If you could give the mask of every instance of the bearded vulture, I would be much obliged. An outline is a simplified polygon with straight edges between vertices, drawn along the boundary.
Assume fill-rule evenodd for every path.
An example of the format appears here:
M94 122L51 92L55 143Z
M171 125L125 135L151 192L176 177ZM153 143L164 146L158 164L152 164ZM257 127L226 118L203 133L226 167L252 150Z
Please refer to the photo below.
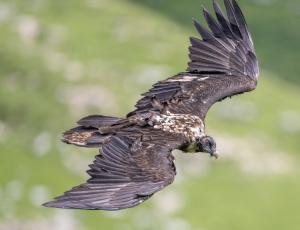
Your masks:
M173 182L176 172L172 150L177 149L184 151L206 152L217 158L216 144L213 138L205 134L205 125L204 120L207 112L214 103L235 95L254 90L257 84L259 69L252 39L242 12L235 0L224 0L227 15L223 13L219 4L214 0L213 5L216 17L212 16L206 9L203 10L204 16L209 28L205 28L198 21L193 22L202 39L190 37L189 60L187 71L158 82L147 92L143 94L141 99L135 105L136 109L123 118L99 115L88 116L78 121L78 126L63 133L62 141L66 143L84 147L100 148L100 153L89 167L88 173L90 177L85 183L75 187L49 202L43 205L47 207L75 209L102 210L118 210L133 207L140 204L165 187Z

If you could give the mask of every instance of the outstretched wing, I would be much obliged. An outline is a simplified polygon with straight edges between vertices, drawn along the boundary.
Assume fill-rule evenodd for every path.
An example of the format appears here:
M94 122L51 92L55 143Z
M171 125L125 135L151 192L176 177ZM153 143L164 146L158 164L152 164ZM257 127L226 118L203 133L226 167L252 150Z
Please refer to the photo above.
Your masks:
M242 75L254 78L258 78L259 71L253 44L252 39L242 12L237 4L235 0L224 0L228 18L225 17L220 7L216 1L214 1L214 9L217 17L217 21L204 9L204 16L209 27L210 31L204 27L199 22L193 21L197 30L202 37L202 41L196 38L191 37L191 47L189 48L190 54L189 53L190 61L188 64L188 72L209 73L219 73L231 75Z
M181 137L173 135L165 135L164 132L150 128L130 128L112 137L109 143L104 145L100 155L96 156L94 163L90 167L88 173L91 177L86 183L76 187L67 192L53 201L44 204L43 206L60 208L83 209L117 210L136 206L149 198L156 192L173 182L176 172L171 151L180 145Z
M188 64L188 72L179 74L166 80L159 82L152 87L136 105L137 109L134 113L143 110L148 110L152 108L166 107L170 112L177 113L191 113L204 118L208 110L214 103L227 97L253 90L256 86L259 73L258 63L256 57L251 36L244 17L240 9L235 0L224 0L227 13L227 19L224 15L220 7L216 1L213 2L217 20L204 9L204 15L210 30L206 29L199 23L195 21L195 27L202 37L202 40L197 38L191 38L191 45L189 49L190 62Z

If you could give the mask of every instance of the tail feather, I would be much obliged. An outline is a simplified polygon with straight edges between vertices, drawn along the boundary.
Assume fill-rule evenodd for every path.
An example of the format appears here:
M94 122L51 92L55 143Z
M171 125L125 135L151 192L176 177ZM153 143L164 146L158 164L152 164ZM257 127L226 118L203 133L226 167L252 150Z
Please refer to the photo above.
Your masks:
M111 117L99 115L92 115L83 118L77 122L79 126L71 129L63 133L62 141L68 144L73 144L82 147L100 147L110 139L112 132L109 131L116 129L110 128L115 124L122 120L121 118ZM101 130L106 130L106 133L105 133Z
M98 132L98 129L94 128L87 128L82 126L78 126L78 127L73 128L63 133L62 141L68 144L73 144L82 147L99 147L107 141L109 140L110 136L111 135L103 135Z

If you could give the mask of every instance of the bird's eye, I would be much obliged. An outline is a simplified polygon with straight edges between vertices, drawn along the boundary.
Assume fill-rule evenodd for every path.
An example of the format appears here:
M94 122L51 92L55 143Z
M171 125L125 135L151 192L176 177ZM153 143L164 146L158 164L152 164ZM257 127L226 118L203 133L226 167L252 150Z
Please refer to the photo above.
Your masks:
M210 149L213 148L214 145L213 142L209 141L207 141L206 145L207 143L207 147L208 145Z

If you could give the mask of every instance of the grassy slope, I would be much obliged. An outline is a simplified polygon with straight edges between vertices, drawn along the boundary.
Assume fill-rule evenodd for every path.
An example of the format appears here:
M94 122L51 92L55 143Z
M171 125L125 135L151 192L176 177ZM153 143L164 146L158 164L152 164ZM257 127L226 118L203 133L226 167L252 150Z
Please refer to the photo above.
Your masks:
M158 11L126 1L57 1L42 2L38 7L25 1L7 1L13 12L11 18L1 22L0 27L2 31L0 53L1 76L0 81L0 121L5 123L7 127L1 143L1 150L0 186L3 192L2 203L9 205L13 202L5 189L11 180L18 180L24 185L23 194L16 203L15 210L1 209L0 215L5 219L10 211L20 217L46 215L52 211L32 205L29 198L33 185L46 185L51 191L51 196L57 194L81 181L75 173L64 166L63 159L74 152L74 147L66 147L57 143L60 132L72 125L75 119L82 115L94 112L105 113L100 102L97 109L92 107L74 114L61 101L58 91L63 86L75 87L83 85L99 85L109 89L115 97L116 109L109 112L119 115L130 110L139 93L147 89L151 83L160 78L164 78L185 68L186 58L187 37L191 32L191 27L185 28ZM75 212L82 222L91 229L112 229L127 226L131 229L141 229L142 225L136 221L141 213L146 213L141 217L147 219L147 213L161 230L169 224L165 219L175 218L187 221L193 229L296 229L299 225L298 214L300 201L296 198L300 188L297 177L290 174L276 177L258 176L247 176L241 173L237 167L229 161L213 162L213 166L205 176L186 178L181 188L186 199L186 206L175 214L158 216L151 201L142 208L127 211L117 221L100 212ZM218 115L221 104L215 107L208 118L209 131L216 133L221 132L233 135L267 137L271 140L271 147L290 154L298 166L299 133L283 135L279 124L281 111L290 110L300 115L300 103L294 99L300 96L298 88L275 78L276 74L270 71L263 74L261 84L256 92L233 99L234 102L243 101L252 101L257 108L256 121L238 122L222 118ZM21 16L30 15L39 23L38 35L30 42L24 43L16 31ZM32 145L33 139L42 132L47 132L50 136L50 147L47 154L39 157L33 154ZM81 78L69 81L65 77L65 69L74 61L81 63L83 69ZM47 61L53 52L64 55L64 63L52 72ZM250 13L258 37L259 39L262 26ZM260 55L269 61L274 53L263 50ZM279 43L279 49L284 50L284 44ZM285 71L289 71L289 65L284 65ZM80 155L77 149L73 156ZM93 159L90 153L86 158ZM297 169L293 174L300 175ZM277 71L272 69L266 64L267 69ZM144 75L149 77L142 81ZM146 226L143 228L157 229Z
M288 80L299 84L300 81L298 75L300 68L296 61L299 57L299 51L300 46L297 41L300 39L300 31L297 30L300 18L299 9L300 3L296 0L277 1L245 0L240 0L238 1L246 15L253 34L255 39L255 43L260 61L266 69L274 71L284 77ZM159 1L161 0L131 0L131 1L151 8L157 12L161 12L165 15L167 15L173 20L179 23L187 28L191 28L191 17L202 20L202 16L200 17L199 13L201 13L200 6L203 5L208 9L212 9L212 5L210 0L204 0L200 1L196 0L190 0L188 3L184 1L176 1L175 5L173 0Z

